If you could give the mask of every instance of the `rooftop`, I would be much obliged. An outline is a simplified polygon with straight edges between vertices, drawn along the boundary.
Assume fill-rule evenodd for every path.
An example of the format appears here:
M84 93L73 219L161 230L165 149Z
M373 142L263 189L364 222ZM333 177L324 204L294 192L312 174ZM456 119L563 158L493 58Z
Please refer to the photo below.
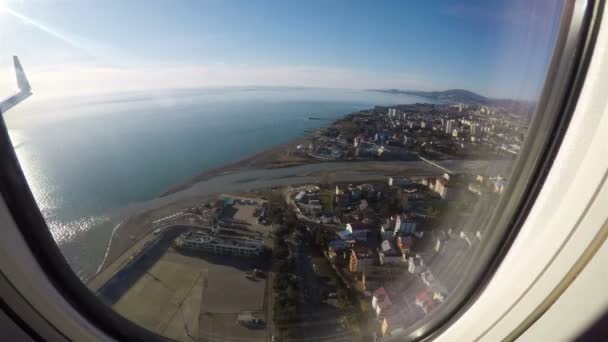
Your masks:
M187 232L180 235L180 238L187 242L192 242L200 244L205 244L228 245L245 247L254 248L261 248L265 243L261 240L235 237L231 236L217 235L212 235L204 233L196 232Z

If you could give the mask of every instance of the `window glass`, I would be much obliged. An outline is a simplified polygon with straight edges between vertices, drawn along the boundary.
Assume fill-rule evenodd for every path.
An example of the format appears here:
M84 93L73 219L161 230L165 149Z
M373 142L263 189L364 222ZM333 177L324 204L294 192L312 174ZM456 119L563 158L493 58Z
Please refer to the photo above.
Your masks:
M556 39L562 7L560 1L349 1L255 2L245 1L125 2L87 1L32 2L0 0L0 95L9 96L0 107L23 172L54 239L76 274L103 302L128 319L156 333L180 341L261 341L318 340L363 341L398 336L417 322L436 313L453 297L457 285L470 279L465 270L495 227L487 223L512 181L511 172L524 143L535 112Z

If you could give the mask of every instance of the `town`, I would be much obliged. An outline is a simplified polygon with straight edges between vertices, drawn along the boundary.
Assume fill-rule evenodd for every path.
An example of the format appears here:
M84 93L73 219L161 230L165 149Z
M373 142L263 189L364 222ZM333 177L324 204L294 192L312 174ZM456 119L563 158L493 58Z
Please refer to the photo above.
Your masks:
M390 107L379 107L354 113L315 133L309 145L301 145L296 148L299 153L318 160L412 160L418 156L434 160L451 159L496 159L513 158L518 154L525 136L529 119L526 113L514 114L501 108L475 104L436 105L432 104L415 104Z
M196 201L147 220L150 230L133 247L96 276L89 285L106 303L122 314L147 328L176 340L243 340L299 341L314 338L337 341L366 341L395 337L437 310L450 298L462 280L462 270L472 263L488 228L487 224L508 182L505 176L523 140L528 123L521 115L507 115L500 109L477 105L437 105L418 104L376 108L355 113L315 132L308 146L298 146L296 153L311 159L327 161L423 161L434 171L389 169L384 177L353 180L329 169L318 173L315 181L250 189L242 192L217 195L211 200ZM446 164L455 159L492 160L492 165L468 171L450 169Z

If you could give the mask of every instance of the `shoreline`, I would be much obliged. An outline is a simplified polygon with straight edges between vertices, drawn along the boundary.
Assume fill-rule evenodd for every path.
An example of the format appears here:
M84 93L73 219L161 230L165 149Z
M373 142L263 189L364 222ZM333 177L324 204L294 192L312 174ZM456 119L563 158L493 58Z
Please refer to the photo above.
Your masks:
M226 173L240 171L245 169L268 168L268 169L289 167L307 164L326 162L306 156L296 156L292 155L297 145L307 145L312 142L312 136L320 130L327 128L342 120L346 119L348 116L359 112L359 111L347 113L335 119L326 119L327 123L311 131L305 131L302 135L284 143L272 145L252 154L243 157L237 160L225 163L221 165L198 173L170 187L161 193L158 197L163 197L189 188L198 183Z
M95 272L95 274L93 277L98 274L102 269L105 264L109 254L111 245L111 242L118 229L124 222L121 222L116 225L112 231L110 238L110 240L102 261Z
M197 206L209 201L223 193L236 193L277 186L285 186L318 182L320 176L324 173L330 172L338 179L345 182L385 181L387 176L406 175L410 177L423 176L439 176L446 172L422 160L404 162L400 161L393 162L377 161L314 163L282 168L266 169L247 169L229 172L199 182L187 189L145 202L122 223L116 230L107 245L105 263L98 268L101 272L126 252L134 243L153 230L152 222L159 218L171 215L177 211ZM477 172L493 166L498 161L478 160L448 160L441 163L458 172ZM95 278L99 272L88 277L87 282ZM500 163L510 163L511 161L505 160Z
M384 179L388 176L406 174L411 176L437 174L445 172L436 166L432 166L417 158L410 161L379 161L369 160L323 161L311 157L294 154L297 145L306 145L310 143L314 134L343 120L353 113L347 113L310 132L285 143L270 146L251 155L242 158L196 174L170 187L155 198L141 202L134 209L126 211L119 224L114 227L106 248L105 256L86 281L89 282L128 251L129 247L151 232L153 227L152 222L156 219L169 215L177 210L198 205L226 192L246 191L290 184L302 184L316 181L321 173L330 172L336 174L338 179L350 182L372 179ZM456 168L474 168L489 161L462 159L464 160L443 160L444 164L455 164Z
M320 162L309 157L297 156L288 155L296 146L302 144L309 143L311 140L310 134L303 136L286 143L271 146L255 153L232 162L228 162L219 166L196 174L170 187L157 197L163 197L185 190L202 181L210 179L226 173L240 171L247 169L266 168L276 168L287 167ZM280 160L283 158L291 158L291 160Z
M242 158L196 174L170 187L155 198L162 199L189 189L201 182L226 174L252 169L262 169L281 168L306 164L319 163L319 161L309 157L290 155L298 145L311 143L312 135L319 130L330 126L338 120L343 120L349 113L335 120L331 120L325 125L285 143L274 145ZM108 242L103 259L100 264L95 267L94 273L85 279L87 283L91 281L123 254L128 251L128 247L117 255L112 255L113 245L117 244L116 240L121 240L122 230L132 230L129 225L143 225L132 221L139 221L142 217L151 216L153 212L172 207L180 207L179 199L160 208L149 208L141 207L136 209L121 220L113 229ZM138 240L150 232L146 230L145 232L138 234ZM208 200L218 194L205 196Z

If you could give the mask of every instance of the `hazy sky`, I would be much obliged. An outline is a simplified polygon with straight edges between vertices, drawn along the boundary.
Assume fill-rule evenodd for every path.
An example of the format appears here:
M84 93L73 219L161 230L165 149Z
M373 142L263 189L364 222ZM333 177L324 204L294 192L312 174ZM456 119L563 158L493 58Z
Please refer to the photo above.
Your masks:
M19 55L37 96L42 97L103 93L158 88L252 85L273 85L351 88L391 88L433 90L463 87L491 97L535 98L539 92L556 34L562 2L547 0L434 1L430 0L374 1L335 0L275 1L235 1L209 0L187 1L88 1L0 0L0 97L15 88L11 62L12 54Z

